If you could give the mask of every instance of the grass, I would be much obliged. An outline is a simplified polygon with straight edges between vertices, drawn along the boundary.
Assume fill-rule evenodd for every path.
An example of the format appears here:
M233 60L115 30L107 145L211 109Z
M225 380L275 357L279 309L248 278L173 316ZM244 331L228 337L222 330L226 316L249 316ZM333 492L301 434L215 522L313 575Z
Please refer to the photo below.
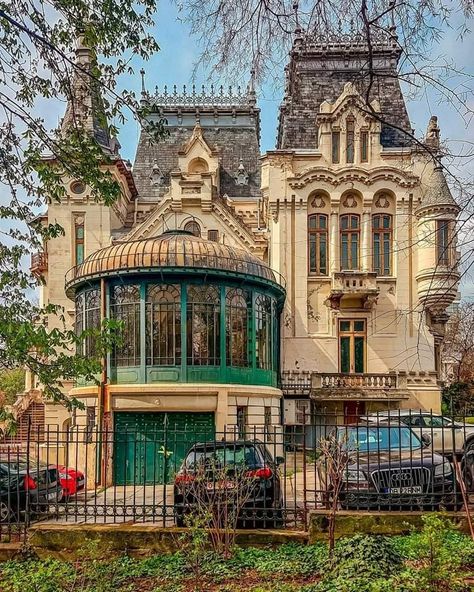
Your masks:
M351 539L343 539L336 544L335 561L330 561L326 544L306 545L288 544L273 548L236 548L230 559L225 560L209 551L191 553L188 548L173 554L138 559L124 556L106 561L94 555L100 550L96 548L86 549L87 558L74 562L29 558L0 565L0 592L416 592L466 592L474 589L474 585L467 583L466 577L474 574L474 542L436 517L425 520L425 528L421 533L389 538L357 535Z

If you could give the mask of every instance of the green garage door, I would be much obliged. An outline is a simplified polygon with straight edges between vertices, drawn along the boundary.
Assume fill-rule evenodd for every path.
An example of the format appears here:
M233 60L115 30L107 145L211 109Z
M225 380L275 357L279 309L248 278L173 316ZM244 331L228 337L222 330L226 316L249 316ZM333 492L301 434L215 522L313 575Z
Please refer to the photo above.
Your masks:
M214 413L149 412L143 413L116 412L115 417L114 469L115 483L120 485L129 484L139 484L170 483L189 449L195 442L211 440L215 437Z

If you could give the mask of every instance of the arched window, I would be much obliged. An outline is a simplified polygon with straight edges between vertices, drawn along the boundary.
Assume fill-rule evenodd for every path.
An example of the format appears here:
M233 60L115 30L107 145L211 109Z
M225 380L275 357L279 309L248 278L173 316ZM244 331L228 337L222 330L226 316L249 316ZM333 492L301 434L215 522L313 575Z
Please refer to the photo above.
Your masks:
M148 285L146 295L146 365L159 366L173 366L181 364L181 321L180 288L174 285Z
M341 270L355 270L359 269L359 254L360 232L360 217L356 214L347 214L340 216L340 262Z
M200 226L196 221L192 220L192 221L187 222L184 227L184 231L185 230L192 233L193 234L198 237L201 237L201 230Z
M328 271L328 216L324 214L313 214L308 217L308 269L310 274L327 275Z
M227 289L226 300L226 363L230 366L245 367L249 365L249 343L248 336L249 304L249 293L239 288Z
M257 368L268 369L272 369L272 335L271 329L272 325L271 312L271 300L268 296L260 295L255 299L255 319L256 341L256 362Z
M77 347L77 353L83 355L91 357L96 357L98 353L97 350L97 336L91 332L100 330L100 293L99 289L92 289L81 293L76 296L75 305L75 333L79 336L85 331L89 331L90 333L86 335Z
M112 364L116 366L140 366L140 290L138 285L117 285L112 288L111 295L111 317L122 324L118 342L114 347L112 353Z
M187 362L191 365L220 365L220 297L218 288L211 286L188 286L187 321Z
M372 241L373 263L373 271L380 275L388 276L392 274L392 268L391 264L392 258L392 215L379 213L372 216Z

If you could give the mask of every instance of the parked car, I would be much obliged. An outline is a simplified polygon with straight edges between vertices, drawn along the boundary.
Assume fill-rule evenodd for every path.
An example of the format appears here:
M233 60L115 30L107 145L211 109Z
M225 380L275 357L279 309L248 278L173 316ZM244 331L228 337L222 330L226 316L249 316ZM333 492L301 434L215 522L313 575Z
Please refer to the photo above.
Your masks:
M63 499L67 499L84 489L85 485L85 474L77 469L70 468L63 465L51 465L58 470L59 479L63 492Z
M457 507L462 503L451 463L447 459L430 449L430 440L428 435L419 436L410 428L404 425L368 424L353 424L336 428L336 439L340 444L339 453L344 461L342 465L343 471L339 500L342 507L346 509L373 509L380 508L395 509L428 507L435 508L442 506L448 509ZM337 484L328 468L328 461L323 456L318 464L319 480L326 499L331 498Z
M56 468L50 467L33 459L29 461L26 457L13 455L0 457L0 522L18 521L27 509L33 514L43 513L49 505L58 503L62 499L63 491L58 479L58 472Z
M442 454L461 454L470 450L474 450L474 425L458 422L448 417L433 413L416 410L390 410L364 416L360 418L361 423L368 421L372 422L391 421L400 422L408 426L420 436L426 434L431 437L433 450Z
M238 499L245 500L239 508L238 523L242 526L269 525L273 526L282 522L282 492L280 472L278 466L284 459L280 457L273 458L265 445L257 440L239 440L202 443L197 443L190 448L175 478L174 485L174 507L176 526L183 526L185 515L194 511L203 500L210 506L221 503L235 506Z

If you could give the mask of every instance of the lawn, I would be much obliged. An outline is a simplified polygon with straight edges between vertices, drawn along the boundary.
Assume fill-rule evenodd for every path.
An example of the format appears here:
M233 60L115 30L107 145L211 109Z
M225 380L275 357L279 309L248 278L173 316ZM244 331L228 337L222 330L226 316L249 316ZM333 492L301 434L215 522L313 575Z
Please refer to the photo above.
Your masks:
M189 537L182 541L182 550L173 554L139 559L124 556L108 560L98 558L99 549L86 549L87 556L78 561L40 560L31 557L6 563L0 566L0 591L5 592L434 592L462 592L474 589L474 542L468 537L459 533L440 517L435 515L427 517L423 532L401 537L357 536L337 542L333 557L329 557L328 546L324 543L309 545L286 544L274 549L235 548L229 558L225 559L202 547L202 536L198 542Z

